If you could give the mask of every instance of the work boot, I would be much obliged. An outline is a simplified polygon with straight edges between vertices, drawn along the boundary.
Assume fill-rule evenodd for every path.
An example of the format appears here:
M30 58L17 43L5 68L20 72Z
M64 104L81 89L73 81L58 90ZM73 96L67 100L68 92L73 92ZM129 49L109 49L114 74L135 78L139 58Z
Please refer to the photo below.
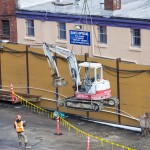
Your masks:
M22 146L22 143L20 141L19 143L19 147L21 150Z
M30 149L32 147L27 143L25 143L25 149Z

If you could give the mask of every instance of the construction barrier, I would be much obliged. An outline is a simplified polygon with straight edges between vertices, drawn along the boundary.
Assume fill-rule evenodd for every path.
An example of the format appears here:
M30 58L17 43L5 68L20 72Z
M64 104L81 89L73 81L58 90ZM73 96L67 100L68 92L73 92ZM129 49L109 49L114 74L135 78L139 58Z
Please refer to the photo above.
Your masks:
M83 131L74 126L61 117L59 116L58 115L59 119L61 125L62 124L66 129L67 127L69 132L72 128L76 133L76 135L83 137L88 138L87 145L87 150L91 149L90 148L90 138L93 139L98 140L102 147L104 147L106 145L108 145L106 146L112 149L110 150L119 150L117 149L124 150L135 150L135 149L130 147L124 146L120 144L110 141L107 140L103 138L99 137L93 135ZM19 99L21 100L21 104L28 109L30 109L30 110L35 112L39 114L47 114L49 119L50 118L53 119L53 113L48 111L33 104L27 100L18 95L12 91L13 95L14 95ZM56 131L56 133L60 134L60 125L58 125Z
M19 99L20 99L21 105L27 108L27 109L31 109L30 110L39 114L45 114L49 117L47 118L53 119L53 113L46 110L40 107L33 104L27 100L25 99L13 92L14 95Z
M12 103L14 103L14 94L13 85L11 83L10 88L11 86L11 91Z
M59 116L57 116L56 119L56 124L57 128L56 126L56 131L55 135L62 135L62 133L60 133L60 125Z
M87 150L90 150L90 137L88 135L87 140Z

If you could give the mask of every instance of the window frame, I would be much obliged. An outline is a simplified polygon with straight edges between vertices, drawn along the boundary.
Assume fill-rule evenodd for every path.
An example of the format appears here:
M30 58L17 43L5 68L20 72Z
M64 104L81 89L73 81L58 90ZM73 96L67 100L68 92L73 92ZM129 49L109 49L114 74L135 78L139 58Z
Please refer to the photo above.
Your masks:
M66 40L67 39L66 30L66 23L62 22L59 22L58 25L58 39L62 40ZM63 24L63 28L62 26Z
M107 26L101 26L101 24L98 29L99 30L99 42L100 44L106 44L107 45ZM101 30L101 28L103 29ZM102 31L102 32L101 32Z
M131 29L131 34L132 38L130 39L132 39L131 43L132 47L139 47L140 49L141 45L141 30L139 29ZM136 35L137 30L138 31L140 32L138 34L140 35ZM139 40L139 41L138 42L138 40Z
M2 35L3 37L8 38L10 37L10 21L9 20L1 20L2 23ZM8 30L6 32L4 31L4 23L6 23L6 22L9 23L7 24L8 25L6 30ZM6 24L5 24L6 25ZM5 28L6 28L6 27Z
M26 36L30 37L34 37L35 35L35 25L34 20L30 19L27 19L26 22Z

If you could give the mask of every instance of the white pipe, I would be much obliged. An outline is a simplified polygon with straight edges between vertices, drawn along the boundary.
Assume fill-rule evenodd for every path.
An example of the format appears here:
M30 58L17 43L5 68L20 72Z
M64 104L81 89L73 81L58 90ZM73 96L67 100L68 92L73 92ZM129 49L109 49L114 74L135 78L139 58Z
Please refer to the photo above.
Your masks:
M141 128L129 126L122 125L110 123L97 121L89 120L87 120L94 123L103 124L101 125L106 125L110 126L124 129L132 131L141 132Z
M40 98L43 100L56 102L59 100L50 99L42 97Z
M139 132L141 132L141 128L129 126L115 124L111 123L97 121L89 120L87 120L95 123L97 123L101 124L115 127L129 130ZM139 121L139 119L135 118L132 116L127 116L123 114L119 114L121 115L128 118L133 119L137 121ZM56 102L57 101L53 99L43 98L42 99L50 101L52 101ZM114 112L105 110L101 110L108 113L110 113L117 114ZM44 89L37 88L31 87L30 88L41 90L42 90ZM46 91L54 93L53 91L44 90L44 92L45 91ZM2 91L6 91L8 90L4 90ZM88 119L82 118L86 120ZM17 86L16 88L18 88Z
M94 44L95 46L94 41L93 30L94 26L91 25L91 34L92 38L91 36L92 40L91 39L92 43L92 51L93 57L95 55L94 50ZM99 55L99 57L100 57L100 56Z
M131 119L138 121L140 120L138 119L130 116L124 115L126 114L121 114L110 111L104 110L101 111L104 112L115 114L118 115Z
M32 89L37 90L43 91L56 94L56 92L48 90L42 89L42 88L28 87L28 88ZM19 89L17 88L22 89L26 89L27 87L12 87L15 89ZM57 93L58 95L63 97L64 98L68 98L66 96L61 94ZM10 86L3 86L3 88L10 88ZM8 91L6 90L0 89L2 91Z
M128 113L122 110L119 111L125 114L130 117L134 118L134 119L138 121L140 120L134 117ZM116 110L120 110L115 108L109 107L105 107L111 109L112 109L116 111Z

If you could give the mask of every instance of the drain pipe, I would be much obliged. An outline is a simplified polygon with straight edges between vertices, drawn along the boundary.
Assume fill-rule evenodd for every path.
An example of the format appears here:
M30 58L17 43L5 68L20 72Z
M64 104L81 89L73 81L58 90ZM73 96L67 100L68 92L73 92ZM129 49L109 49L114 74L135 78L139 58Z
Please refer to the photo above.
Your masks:
M136 132L142 132L141 128L139 127L135 127L131 126L123 125L112 123L107 122L103 121L99 121L90 119L84 117L80 117L77 115L70 114L68 113L69 114L65 113L69 116L73 116L77 117L82 120L85 121L98 124L105 125L117 128L128 130Z

